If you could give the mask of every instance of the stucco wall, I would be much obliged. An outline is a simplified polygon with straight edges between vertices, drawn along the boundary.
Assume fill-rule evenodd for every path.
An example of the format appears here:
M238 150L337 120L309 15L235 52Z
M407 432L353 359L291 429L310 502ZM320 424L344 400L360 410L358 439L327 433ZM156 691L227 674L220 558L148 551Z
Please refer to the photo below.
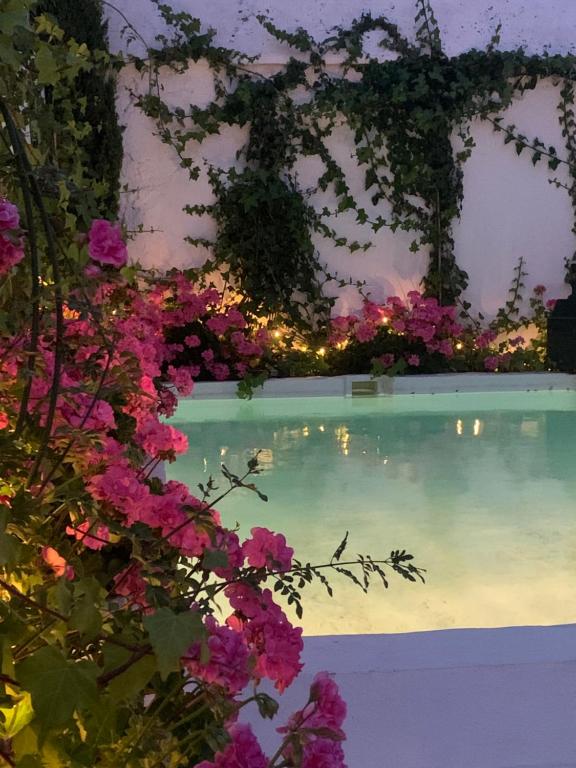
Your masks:
M468 296L475 309L491 315L503 302L518 258L524 256L529 274L527 287L544 282L554 298L565 294L563 261L573 253L576 243L571 231L572 211L567 192L548 183L549 173L544 164L533 168L528 154L519 158L487 124L474 124L473 131L477 146L465 167L465 193L462 217L455 228L457 262L471 275ZM207 253L183 242L185 235L210 236L214 230L210 219L194 219L182 212L183 205L212 199L205 177L192 185L177 163L174 153L153 135L153 124L132 107L124 86L138 87L138 78L128 70L122 77L119 104L121 118L126 123L124 181L131 192L125 194L127 224L161 231L139 235L131 246L132 255L146 265L159 267L198 265ZM284 2L280 0L172 0L172 7L190 11L218 30L218 42L261 57L260 70L270 72L285 60L289 52L261 29L253 15L266 10L281 27L293 29L301 24L320 38L335 24L346 25L364 10L387 14L409 36L413 35L414 0L325 0ZM502 22L502 49L523 46L530 52L568 52L576 38L576 4L570 0L435 0L434 5L443 35L444 49L451 55L487 44L498 22ZM375 236L368 228L357 228L352 217L340 216L335 225L344 234L375 243L370 252L351 255L326 241L318 242L320 253L332 271L366 281L375 299L416 288L427 264L426 253L410 254L411 234L382 231ZM518 100L503 117L527 135L536 136L562 150L563 144L556 109L560 90L548 81ZM199 63L186 74L166 76L164 96L173 106L209 102L213 88L207 67ZM196 158L224 167L232 164L246 134L242 131L228 129L191 150ZM117 6L150 43L163 28L149 0L117 0ZM344 127L334 134L329 145L348 172L350 185L363 203L362 178L352 157L353 144ZM125 22L110 10L110 36L113 47L124 47L120 31ZM342 290L339 309L348 310L358 300L354 289ZM298 167L302 187L315 177L311 161ZM564 180L562 167L555 174ZM330 204L329 195L321 201Z

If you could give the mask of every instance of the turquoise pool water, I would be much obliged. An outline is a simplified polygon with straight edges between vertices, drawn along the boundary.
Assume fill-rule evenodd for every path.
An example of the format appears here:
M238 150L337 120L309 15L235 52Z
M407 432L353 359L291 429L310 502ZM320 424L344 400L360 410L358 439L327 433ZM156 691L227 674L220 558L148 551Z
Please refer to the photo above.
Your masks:
M256 484L270 499L266 505L248 490L236 491L218 506L227 524L240 523L241 535L257 524L284 532L300 559L318 563L327 562L346 530L350 530L349 554L368 553L375 557L387 556L391 549L407 549L415 555L415 562L428 570L426 584L410 584L392 576L387 592L376 581L368 596L338 576L333 578L335 595L331 600L319 585L305 590L303 626L307 634L345 634L416 631L458 627L561 624L576 622L576 392L538 392L530 393L396 396L370 399L321 398L183 401L171 423L188 434L191 451L168 468L168 476L195 486L211 474L218 479L220 463L239 474L258 450L263 472Z

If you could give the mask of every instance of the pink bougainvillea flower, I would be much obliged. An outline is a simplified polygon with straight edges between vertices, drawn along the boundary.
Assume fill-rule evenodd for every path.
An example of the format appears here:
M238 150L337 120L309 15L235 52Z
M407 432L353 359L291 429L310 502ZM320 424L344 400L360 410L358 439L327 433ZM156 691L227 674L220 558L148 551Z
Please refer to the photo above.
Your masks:
M249 725L237 723L230 728L231 743L227 746L225 750L216 754L213 762L203 761L196 766L196 768L267 768L268 761Z
M7 230L18 230L20 226L20 221L19 212L17 206L4 198L0 198L0 231Z
M9 426L9 421L8 417L6 413L2 411L0 411L0 430L4 429Z
M557 301L556 299L551 299L546 302L546 307L547 309L552 311L555 308Z
M258 568L268 567L273 570L286 571L290 569L294 550L286 544L286 540L283 534L276 534L265 528L255 527L251 529L252 537L244 542L241 550L249 565Z
M127 249L123 239L119 225L113 225L109 221L102 219L97 219L93 221L88 234L89 243L88 248L91 259L99 264L108 265L118 268L123 267L127 261Z
M255 657L256 661L253 674L257 678L267 678L273 681L277 690L283 692L291 683L302 668L300 657L303 648L302 629L291 624L282 610L273 600L271 591L267 589L261 591L242 584L233 584L226 588L225 593L236 612L228 618L226 623L235 630L241 632L248 647Z
M407 362L410 366L414 367L418 367L420 364L420 357L415 354L411 354L407 356Z
M343 749L340 742L325 738L311 741L304 747L302 758L301 768L347 768Z
M184 342L186 345L192 348L195 348L201 345L201 340L196 334L192 334L185 337Z
M156 418L151 416L147 418L140 424L136 434L136 438L141 446L150 457L155 458L174 459L176 455L181 454L186 452L188 448L188 438L181 432L170 425L160 423Z
M24 258L24 249L20 240L8 237L0 233L0 276L6 274Z
M137 605L143 608L148 608L148 602L146 598L147 581L141 576L140 564L132 564L123 570L114 577L114 592L118 595L128 598L128 603L132 605Z
M495 371L498 367L500 360L499 356L495 355L489 355L484 360L484 366L485 370L490 371Z
M68 580L73 580L75 576L74 568L68 564L66 560L52 547L47 546L42 548L41 555L44 561L52 570L57 577L64 577Z
M375 337L377 333L377 328L372 324L367 322L363 322L358 324L354 330L354 335L357 340L362 343L370 341Z
M497 337L497 333L492 330L487 330L478 335L476 339L476 346L481 349L488 347Z
M236 694L243 690L250 681L250 661L249 652L240 634L227 626L220 626L215 619L209 616L204 622L208 633L207 643L209 652L208 660L201 661L201 648L200 643L196 643L189 649L184 658L184 665L192 675L210 684L215 684L224 688L230 693Z
M395 360L394 354L390 353L385 353L377 358L377 361L381 364L383 368L390 368L394 364Z
M167 372L168 376L180 395L184 396L188 396L192 393L194 385L194 379L193 374L188 367L175 368L174 366L169 366Z
M108 526L87 520L78 525L66 527L66 533L73 536L84 544L87 548L95 550L100 550L108 543L110 536Z
M286 733L297 730L303 723L307 729L330 729L336 738L343 739L345 735L341 729L347 713L347 707L339 692L338 686L326 671L315 675L310 691L310 699L305 708L292 714L286 726L277 729L279 733Z

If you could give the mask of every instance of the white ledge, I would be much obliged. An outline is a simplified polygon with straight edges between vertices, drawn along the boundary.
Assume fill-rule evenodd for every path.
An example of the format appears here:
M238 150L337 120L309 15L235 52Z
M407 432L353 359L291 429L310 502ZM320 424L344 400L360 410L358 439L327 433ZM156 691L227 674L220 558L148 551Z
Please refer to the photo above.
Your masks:
M351 375L328 377L302 377L270 379L254 391L254 398L352 396L352 382L376 382L378 396L422 394L539 391L576 391L576 375L560 373L457 373L451 374L418 375L390 378L384 376L374 380L368 375ZM188 399L227 399L236 397L237 382L232 381L224 382L196 382L193 394Z

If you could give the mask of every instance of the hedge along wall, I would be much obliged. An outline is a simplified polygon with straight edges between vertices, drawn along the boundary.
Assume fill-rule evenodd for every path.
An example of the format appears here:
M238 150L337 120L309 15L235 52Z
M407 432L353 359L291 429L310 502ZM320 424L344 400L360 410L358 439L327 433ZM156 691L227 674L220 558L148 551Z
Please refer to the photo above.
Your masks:
M503 303L518 259L524 256L528 288L538 283L547 284L551 298L566 295L564 260L574 253L573 212L567 191L548 182L552 177L569 184L566 165L551 173L544 162L533 167L529 152L517 157L513 144L505 146L502 133L495 133L490 124L476 121L471 128L476 145L464 167L464 198L461 218L453 227L457 263L468 272L471 281L464 295L477 311L490 315ZM124 173L126 214L129 226L160 231L138 235L132 246L133 255L148 267L197 266L207 257L207 250L184 243L184 236L212 238L215 226L209 217L193 218L182 211L185 205L211 202L212 194L205 175L192 185L172 150L153 135L153 123L133 107L125 87L139 88L139 77L127 70L120 79L119 114L126 125ZM414 38L414 0L397 0L386 7L378 0L296 0L289 4L281 0L268 0L264 9L260 0L173 0L172 8L191 12L218 31L217 42L261 58L250 67L270 75L294 53L263 31L254 14L266 10L278 26L291 31L300 26L322 39L336 23L345 27L364 10L386 14L408 38ZM576 5L566 0L436 0L433 4L440 27L444 51L451 57L474 47L485 49L499 21L502 25L500 49L511 50L523 45L528 53L570 53L576 26ZM375 300L417 288L429 261L424 249L415 254L409 251L412 233L382 229L376 234L356 224L354 213L344 213L331 223L346 237L374 243L370 251L351 254L326 240L317 241L322 259L341 276L365 280ZM502 115L504 125L515 124L520 132L556 147L562 157L565 153L557 109L560 88L545 80L519 98ZM165 74L163 99L174 106L207 105L214 96L211 73L205 63L195 64L185 75ZM364 180L353 155L354 147L348 128L340 128L328 140L329 147L347 173L350 187L360 204L370 211L369 195L363 192ZM214 165L229 167L246 137L245 130L226 128L194 149L195 159L202 157ZM115 4L151 44L163 27L150 0L118 0ZM308 159L297 164L299 185L305 189L318 177L317 161ZM108 12L112 48L124 47L120 32L125 23L113 10ZM349 311L359 300L354 287L340 288L337 311ZM319 206L334 204L330 192L315 198ZM333 56L329 67L337 73L339 63ZM385 204L379 202L379 212L386 217Z

